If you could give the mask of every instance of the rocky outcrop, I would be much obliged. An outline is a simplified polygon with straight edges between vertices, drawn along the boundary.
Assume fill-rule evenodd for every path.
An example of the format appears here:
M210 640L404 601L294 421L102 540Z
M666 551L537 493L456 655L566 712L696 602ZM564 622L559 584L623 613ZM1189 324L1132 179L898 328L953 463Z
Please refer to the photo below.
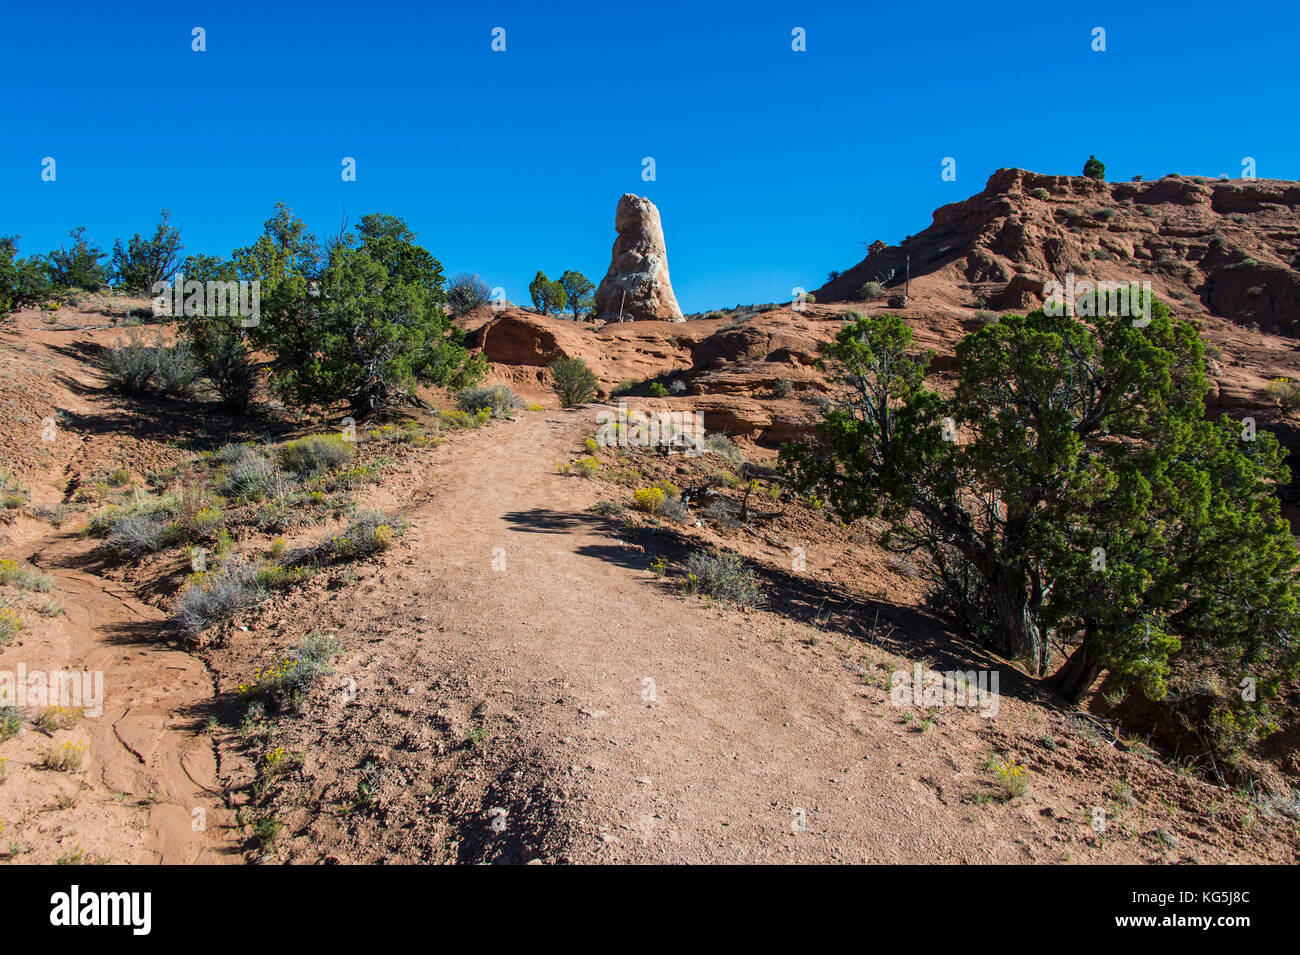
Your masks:
M1236 324L1300 338L1300 183L1274 180L1227 180L1171 175L1152 181L1110 183L1085 177L1043 175L1019 169L996 170L982 192L934 211L932 226L894 246L873 242L865 259L814 291L817 303L861 300L865 283L876 282L893 291L900 288L909 269L913 294L924 300L957 307L1025 310L1041 305L1043 284L1072 274L1079 280L1120 282L1150 281L1157 297L1177 303L1181 312L1219 315Z
M666 251L660 216L656 206L646 198L625 193L617 205L615 226L618 236L613 247L611 264L595 295L595 313L597 318L609 320L638 320L683 321L684 317L674 295L669 276Z

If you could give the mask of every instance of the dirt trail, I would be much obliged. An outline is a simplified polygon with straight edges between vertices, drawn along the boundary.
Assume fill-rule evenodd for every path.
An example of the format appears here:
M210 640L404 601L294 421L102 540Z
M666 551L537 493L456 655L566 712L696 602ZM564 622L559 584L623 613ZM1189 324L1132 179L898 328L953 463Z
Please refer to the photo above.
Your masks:
M1068 814L1087 832L1081 806L1056 804L1055 815L1042 815L1043 804L973 817L952 789L977 784L979 754L971 751L982 719L973 713L947 714L934 731L919 733L901 723L884 690L864 684L849 667L859 648L838 645L774 614L728 611L679 597L646 569L650 559L586 509L610 486L556 474L555 462L568 460L594 426L590 409L528 416L462 437L407 477L416 501L399 564L360 580L339 618L361 650L342 664L361 689L362 715L350 722L349 756L372 755L433 721L486 728L494 745L527 753L523 774L543 775L562 784L546 826L562 829L569 859L612 861L853 861L857 862L1026 861L1047 850ZM504 802L511 790L529 790L517 771L488 789ZM317 745L337 747L339 732L327 730ZM487 832L492 806L487 805L480 823Z
M20 846L20 861L43 862L74 858L96 861L170 864L240 861L217 779L217 754L202 723L212 699L212 678L199 658L170 646L162 627L164 615L132 595L128 585L100 576L95 540L76 536L77 521L66 521L57 529L42 521L26 519L9 528L3 556L31 563L53 579L48 599L62 608L56 616L30 619L20 639L0 653L0 670L69 671L102 674L102 713L89 712L74 725L47 733L29 725L4 751L9 760L4 787L0 787L0 817L10 846ZM24 336L29 361L55 366L55 405L76 418L77 428L60 427L49 447L46 473L28 481L31 504L50 506L66 501L70 476L89 465L104 465L118 436L102 424L123 417L119 401L105 394L90 368L61 354L68 336L43 330ZM38 768L42 752L86 744L82 773L62 773ZM39 705L27 708L31 719L44 708Z

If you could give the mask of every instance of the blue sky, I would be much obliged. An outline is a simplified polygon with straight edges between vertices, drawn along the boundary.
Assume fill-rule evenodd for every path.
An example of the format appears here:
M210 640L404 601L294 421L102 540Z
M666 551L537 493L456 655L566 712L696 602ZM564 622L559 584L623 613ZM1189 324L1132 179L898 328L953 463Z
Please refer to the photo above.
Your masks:
M1240 176L1243 156L1255 157L1259 177L1300 179L1294 49L1300 9L1288 3L1109 3L931 2L373 3L10 4L0 39L8 90L0 116L0 233L18 233L22 253L46 252L80 224L102 245L151 227L162 207L170 208L189 252L223 253L252 240L281 198L320 235L374 210L402 215L450 273L474 270L521 302L533 273L577 268L598 282L608 265L615 204L624 191L649 196L662 210L674 288L685 311L789 298L792 286L814 287L862 258L864 240L897 241L928 226L933 208L977 192L999 166L1077 175L1090 152L1105 161L1111 180L1168 173ZM206 29L207 52L190 50L194 26ZM344 156L357 160L357 182L341 181ZM941 160L956 158L957 181L941 181ZM491 51L493 27L506 28L506 52ZM1092 29L1106 29L1106 53L1091 51ZM57 161L57 181L40 181L45 156ZM806 53L790 49L795 27L806 29ZM642 158L654 157L656 182L642 181Z

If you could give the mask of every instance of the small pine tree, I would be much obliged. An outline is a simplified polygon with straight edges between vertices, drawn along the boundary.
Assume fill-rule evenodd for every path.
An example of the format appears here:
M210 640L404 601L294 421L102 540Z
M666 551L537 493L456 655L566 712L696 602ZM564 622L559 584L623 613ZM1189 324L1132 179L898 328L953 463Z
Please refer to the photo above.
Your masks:
M1089 159L1085 164L1083 171L1083 176L1101 181L1105 180L1105 165L1094 156L1096 155L1091 155Z

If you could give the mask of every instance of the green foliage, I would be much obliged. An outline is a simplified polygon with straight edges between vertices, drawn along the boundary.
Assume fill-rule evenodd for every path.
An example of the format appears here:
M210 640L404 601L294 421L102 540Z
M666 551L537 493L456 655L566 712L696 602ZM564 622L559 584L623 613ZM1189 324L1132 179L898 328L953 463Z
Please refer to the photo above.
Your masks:
M567 302L567 292L561 282L549 280L540 269L529 286L529 290L535 309L542 314L558 313L563 311Z
M14 311L40 303L52 294L53 288L47 277L45 264L39 257L17 258L17 236L0 236L0 320Z
M48 254L46 258L46 265L49 279L54 285L67 289L100 290L108 284L108 272L101 262L108 255L85 237L85 226L79 226L70 231L69 236L75 240L71 248L63 247Z
M115 282L127 293L139 295L152 294L155 283L168 281L177 270L182 245L179 230L170 225L170 212L164 209L152 236L147 239L135 234L124 248L120 240L115 240L111 263L111 271Z
M739 555L732 553L697 550L687 558L684 588L688 593L701 593L725 603L748 607L760 606L764 601L761 587L753 571L749 569Z
M385 413L397 404L414 400L414 385L423 383L460 388L480 378L487 364L481 356L470 357L457 330L443 312L442 267L426 250L415 244L415 235L401 219L387 215L366 215L354 236L344 235L323 251L282 204L256 244L235 253L235 266L242 279L261 281L262 320L255 331L255 342L274 351L270 380L276 392L301 404L331 406L344 402L355 416Z
M1088 178L1105 181L1105 166L1093 154L1085 164L1083 170L1083 175Z
M313 435L287 442L279 448L279 465L286 471L304 477L313 477L338 469L351 461L355 455L355 446L339 434L330 433Z
M217 315L200 314L180 316L181 332L187 337L196 363L212 384L223 404L237 412L245 412L252 403L257 381L257 368L248 329L243 326L244 317L237 314ZM239 280L234 264L218 257L206 255L186 257L181 270L187 281L208 282L229 282Z
M595 285L580 272L569 270L564 272L559 280L565 294L568 306L572 310L575 321L580 320L584 313L589 313L594 306L594 294Z
M552 374L552 387L566 408L589 402L597 393L597 379L585 360L579 357L561 357L552 362L549 367Z
M1068 698L1078 699L1101 670L1159 700L1176 657L1219 675L1221 685L1236 688L1247 675L1257 679L1260 704L1230 694L1219 701L1237 725L1262 726L1264 701L1297 666L1297 552L1274 491L1287 480L1282 448L1269 432L1244 442L1240 423L1206 420L1203 398L1208 388L1198 334L1156 302L1144 328L1128 317L1102 316L1085 325L1073 316L1012 315L967 336L956 349L960 380L954 397L946 398L924 386L926 359L910 355L911 329L897 316L853 317L825 350L849 387L845 401L827 411L817 443L782 450L797 488L825 497L842 520L879 516L892 521L891 542L923 560L942 606L989 647L1045 673L1052 645L1071 651L1055 681Z

